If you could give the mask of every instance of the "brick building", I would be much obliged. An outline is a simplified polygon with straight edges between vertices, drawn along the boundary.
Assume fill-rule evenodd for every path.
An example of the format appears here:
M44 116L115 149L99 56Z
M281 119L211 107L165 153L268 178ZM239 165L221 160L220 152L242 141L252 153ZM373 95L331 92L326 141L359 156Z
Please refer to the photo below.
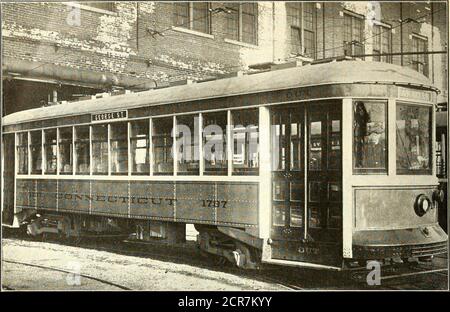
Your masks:
M355 55L366 60L384 61L411 67L429 77L442 92L439 101L445 104L447 93L447 54L406 54L410 52L447 50L447 11L445 2L419 2L415 3L385 2L311 2L250 2L246 3L200 2L127 2L3 3L1 8L2 32L3 114L66 100L72 100L96 93L128 90L137 91L190 81L196 81L231 75L238 71L263 70L275 65L294 61L302 63L323 59ZM404 55L384 56L365 56L380 53L399 53Z

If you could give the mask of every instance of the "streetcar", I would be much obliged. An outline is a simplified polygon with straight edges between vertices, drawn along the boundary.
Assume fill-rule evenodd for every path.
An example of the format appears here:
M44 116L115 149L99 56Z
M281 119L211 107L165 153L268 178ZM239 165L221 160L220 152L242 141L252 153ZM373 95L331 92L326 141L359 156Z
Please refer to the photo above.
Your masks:
M2 156L2 221L4 226L25 227L30 235L56 234L63 238L80 237L87 234L128 233L137 240L155 240L168 244L183 243L187 224L195 224L198 245L206 254L228 260L241 268L255 268L268 264L336 270L344 270L370 260L407 262L417 258L426 259L446 251L448 237L439 225L437 211L444 199L436 175L435 138L435 105L438 91L426 77L410 69L387 63L352 60L340 61L336 60L227 78L113 96L104 96L18 112L3 117Z

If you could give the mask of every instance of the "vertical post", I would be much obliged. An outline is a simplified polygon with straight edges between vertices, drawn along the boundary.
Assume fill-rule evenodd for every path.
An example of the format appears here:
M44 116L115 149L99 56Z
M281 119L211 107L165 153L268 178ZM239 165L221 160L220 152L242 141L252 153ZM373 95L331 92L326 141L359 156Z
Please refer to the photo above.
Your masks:
M194 21L193 15L194 11L193 7L194 3L190 2L188 3L189 9L189 24L187 28L192 29L193 29L193 25ZM179 26L183 27L185 25L177 25L175 26Z
M154 162L153 153L153 144L152 140L153 126L153 120L151 117L149 120L149 134L148 132L149 138L149 142L148 140L149 148L149 152L148 150L149 156L148 154L149 160L149 168L150 176L153 176L153 160Z
M43 128L41 131L41 154L42 152L41 161L41 175L45 175L44 174L46 170L46 161L45 144L45 134Z
M260 164L259 173L260 177L259 194L259 232L260 238L266 239L270 237L271 203L272 199L271 198L271 146L270 137L271 133L270 128L270 112L268 107L259 107L259 150Z
M93 152L92 145L93 147L92 141L93 137L92 132L93 134L93 129L91 125L89 127L89 175L92 175L93 173Z
M72 160L73 158L72 167L72 175L75 175L76 170L77 166L76 167L77 159L75 144L76 137L75 132L75 126L73 126L72 129Z
M56 128L56 175L59 175L60 168L60 164L59 145L59 138L60 136L59 131L60 133L59 128Z
M400 23L400 51L401 55L400 56L401 62L401 66L405 65L403 63L403 5L401 1L400 3Z
M430 2L431 16L431 49L428 49L428 51L433 51L434 49L434 9L433 2ZM431 54L431 74L432 82L434 85L435 81L435 77L434 58L434 54ZM424 57L428 57L427 55Z
M132 167L131 147L131 122L127 122L127 132L128 150L128 176L130 176L131 175Z
M243 34L242 27L242 4L240 3L237 5L239 6L238 13L238 21L239 19L238 26L238 41L242 41L242 32Z
M388 137L387 143L389 147L387 150L388 154L388 176L396 176L396 154L394 149L397 145L396 144L396 102L394 98L388 99L387 110L387 139Z
M17 150L18 144L18 138L19 134L17 133L15 133L14 136L14 161L15 159L14 166L14 175L17 176L18 172L18 148Z
M32 174L31 173L31 158L32 160L31 153L31 133L29 130L27 133L27 148L28 154L27 152L28 160L28 175Z
M232 176L232 172L233 168L232 169L233 159L233 153L234 143L232 135L232 128L233 130L231 111L227 109L227 125L226 129L227 133L227 176Z
M353 113L352 104L352 99L344 98L342 104L342 155L350 155L347 157L343 157L342 162L343 188L343 198L342 202L345 203L342 208L343 232L343 258L352 258L352 243L353 221L353 202L352 197L353 197L351 180L352 172L352 117Z
M441 157L442 159L441 172L438 173L446 177L447 167L447 162L446 145L446 141L445 132L441 134Z
M199 163L199 176L203 176L204 168L204 164L203 145L203 117L202 113L199 113L198 126L198 145L199 151L198 150Z
M323 56L321 57L325 58L326 41L325 34L325 2L322 2L322 35L323 39L322 37L323 52L322 50Z
M304 49L305 47L304 40L304 3L302 2L300 2L300 29L301 47L301 54L303 57L304 53Z
M112 169L111 162L111 146L110 142L111 130L111 124L108 124L107 127L107 144L108 156L107 160L108 164L107 163L108 172L108 176L112 175L111 174L111 167Z
M432 174L435 178L436 176L436 156L435 158L436 152L436 110L435 105L434 105L430 107L432 111L431 117L432 119L432 123L431 134L432 132L431 140L431 144L429 144L429 146L431 145L431 156L432 154L431 161Z
M303 156L304 178L304 199L303 197L304 205L304 239L306 240L308 237L308 219L309 221L308 214L309 214L308 207L308 117L307 104L305 104L303 108L303 118L304 116L303 125Z
M177 140L177 132L176 121L176 117L174 114L173 119L173 128L172 132L173 140L173 147L172 145L173 153L173 175L176 176L177 176L178 164L178 159Z

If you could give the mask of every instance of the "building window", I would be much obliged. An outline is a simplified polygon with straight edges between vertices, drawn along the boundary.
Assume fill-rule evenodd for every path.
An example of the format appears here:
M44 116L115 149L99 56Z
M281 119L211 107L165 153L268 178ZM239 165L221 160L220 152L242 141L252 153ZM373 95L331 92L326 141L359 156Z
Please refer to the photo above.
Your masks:
M373 54L391 53L391 32L390 28L385 26L379 25L373 25ZM392 56L384 55L386 56L373 56L373 60L380 62L392 63Z
M30 132L31 140L30 144L31 162L31 174L41 174L42 172L42 131L38 130L39 131L34 131Z
M257 3L224 3L225 7L231 12L228 14L226 14L226 37L229 39L240 41L247 43L257 45L257 31L258 7Z
M17 136L18 142L17 142L18 164L18 173L21 174L28 174L28 132L22 132L24 133L19 133Z
M397 154L397 174L431 174L431 114L432 112L430 107L415 105L397 104L396 112Z
M172 131L173 127L173 117L168 117L166 118L157 118L152 120L152 137L153 153L152 157L153 161L153 170L155 175L173 175L173 155L172 151L173 145Z
M412 38L412 52L417 52L421 54L416 54L412 56L411 64L413 69L425 75L426 76L428 76L428 55L424 53L420 53L421 52L427 52L428 48L428 40L425 38L418 37L413 35Z
M90 126L81 126L79 127L75 127L75 162L76 174L90 174Z
M58 141L59 153L59 174L72 174L73 170L73 160L72 153L73 149L72 127L66 127L64 128L59 128L59 137Z
M96 125L92 126L92 166L94 174L104 175L108 174L108 125L104 124L100 125Z
M149 120L139 120L130 122L130 131L131 129L130 137L131 151L131 169L133 174L143 175L147 175L150 173L149 156Z
M355 101L353 107L354 112L353 119L353 147L354 151L353 156L355 173L366 173L387 172L387 148L386 139L387 105L385 102L367 101Z
M175 2L174 5L174 22L176 27L182 27L205 33L210 33L210 4L207 2Z
M314 58L315 56L315 30L314 26L315 14L314 3L304 3L306 2L298 3L293 2L291 3L286 3L287 16L288 20L288 25L290 25L290 49L292 54L299 54Z
M115 2L100 1L102 2L80 2L80 4L91 7L108 11L114 11L115 8L114 3Z
M204 174L207 175L227 175L227 111L223 112L207 113L203 114L203 147L205 163Z
M56 174L57 160L57 130L55 129L46 129L48 130L44 130L44 144L45 166L45 173L48 174Z
M242 175L258 175L259 169L259 136L258 117L259 115L258 110L252 109L246 109L248 110L231 111L232 121L233 155L232 163L233 165L233 174Z
M111 123L110 128L110 138L111 168L111 174L127 174L128 170L128 126L127 122L118 122L116 123Z
M356 16L344 13L344 55L360 55L364 54L363 35L364 25L362 16L361 18Z

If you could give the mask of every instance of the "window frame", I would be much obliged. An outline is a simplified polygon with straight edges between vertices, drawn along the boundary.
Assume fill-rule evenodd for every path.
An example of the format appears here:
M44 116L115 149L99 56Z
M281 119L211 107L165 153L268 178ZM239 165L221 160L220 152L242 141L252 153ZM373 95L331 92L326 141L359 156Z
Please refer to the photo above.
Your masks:
M31 130L29 131L30 135L29 134L30 139L29 144L29 150L30 158L29 156L30 162L30 174L33 175L42 175L44 170L43 169L43 156L42 158L43 152L43 139L42 141L43 136L42 132L44 132L40 129L36 129L38 130ZM32 160L33 158L32 148L36 146L40 146L40 167L41 167L40 171L35 171L33 168L33 164L34 164ZM33 132L39 134L40 140L39 138L40 143L38 144L33 144L33 138L32 134Z
M128 120L128 125L129 152L129 174L137 176L146 176L151 175L152 162L152 158L151 154L152 154L151 146L152 130L151 132L152 123L150 117L145 119ZM133 148L133 143L138 141L144 139L143 137L137 136L132 136L133 128L132 123L147 123L147 129L145 139L146 141L146 147L137 147ZM135 151L141 149L146 149L146 158L148 162L148 169L142 172L139 172L136 166L136 170L134 169L135 163L136 153Z
M211 35L212 31L212 19L211 10L210 10L212 6L210 2L182 1L178 2L173 2L173 21L174 27L189 29L191 31ZM202 4L206 4L206 12L205 25L206 31L195 28L195 22L198 20L204 20L196 17L195 16L195 5ZM178 13L178 7L184 6L182 5L187 5L187 16L183 16ZM179 24L179 19L181 15L183 19L187 18L188 22L186 22Z
M74 147L74 174L77 175L91 175L92 173L92 144L91 125L74 125L74 139L73 143ZM77 129L81 128L85 128L83 127L87 127L88 131L88 135L87 144L89 150L88 152L89 156L88 161L89 159L89 169L87 173L83 171L83 172L78 170L79 164L79 158L77 152L77 145L80 144L86 144L86 139L79 139L77 135Z
M315 27L315 23L317 20L315 3L301 2L286 2L285 6L288 22L288 26L290 30L290 53L292 54L299 55L298 54L315 59L317 55L316 42L317 29ZM307 40L312 42L311 52L308 52L306 42L307 42L305 33L311 34L312 40ZM298 44L294 44L292 39L294 30L299 32L299 37ZM310 20L311 27L308 26L307 19Z
M46 175L57 175L59 171L58 168L58 130L55 126L55 128L51 128L43 129L44 141L43 139L44 155L44 160L43 158L44 165L43 167L45 176ZM48 146L52 146L55 145L56 147L56 158L55 156L56 167L54 172L50 172L49 173L47 163L48 165L47 156L47 148ZM51 143L47 143L46 131L50 132L51 131L55 131L55 143L53 144Z
M364 20L365 20L364 16L358 14L347 10L343 12L343 42L344 56L348 56L348 47L352 48L351 49L351 55L358 54L364 54L364 50L365 46L363 42L364 36L364 27L365 25ZM355 40L355 34L354 32L355 26L353 21L358 20L361 26L359 32L359 36L361 40ZM347 19L350 19L350 41L348 41L346 37L347 33ZM361 49L363 53L355 53L356 48ZM358 57L364 60L364 57Z
M416 54L411 56L411 68L427 77L429 76L429 59L428 54ZM411 36L411 48L412 52L428 52L428 44L429 42L428 37L412 33ZM419 43L423 44L424 49L419 51ZM423 65L423 69L421 72L419 69L419 65ZM423 62L420 61L421 57L423 57Z
M375 22L372 29L374 34L376 31L374 30L378 29L377 33L373 35L372 53L375 54L392 53L392 26L387 24ZM389 63L392 64L393 60L392 54L388 56L385 56L385 60L383 60L383 56L374 56L372 57L373 61ZM384 34L387 34L388 38L387 40L388 44L387 51L383 50L384 45L383 44ZM376 57L381 59L375 60Z
M258 46L258 27L259 7L257 2L234 2L229 3L225 2L224 4L226 8L232 12L226 16L225 35L225 40L232 40L251 45ZM243 31L243 15L245 14L252 15L247 13L244 13L243 8L243 4L249 4L253 6L254 14L253 13L254 22L252 26L253 32L253 37L248 41L244 40ZM233 23L237 25L237 29L231 30L229 26L231 21L236 21ZM234 10L237 19L231 18Z
M25 132L17 132L16 135L16 142L15 147L17 155L16 160L17 158L17 169L16 174L19 175L29 175L30 171L30 152L29 148L30 142L30 136L28 131L23 131ZM22 152L23 158L24 156L23 161L25 161L26 167L26 172L22 171L20 166L21 160L21 153L18 151L21 150ZM26 143L19 144L20 140L19 139L19 137L23 135L26 139Z
M389 175L389 159L390 155L389 138L390 135L389 130L389 125L390 121L388 99L366 99L352 98L352 114L351 119L352 131L352 135L351 139L352 143L352 175ZM356 161L355 154L355 139L354 126L355 122L354 115L354 107L355 103L360 101L367 103L375 103L384 104L385 110L384 114L385 118L385 146L386 150L385 159L385 168L355 168Z
M68 126L66 127L58 127L57 129L58 133L57 138L57 145L58 145L57 149L58 157L57 155L58 163L58 175L73 175L74 169L74 157L73 150L74 148L73 143L74 145L73 138L73 126ZM71 170L66 172L67 171L63 171L62 165L61 160L62 162L61 151L61 145L66 144L68 144L64 141L67 139L62 140L61 137L61 129L70 129L70 134L71 132L69 145L70 147L70 158L72 163L71 164Z
M433 127L434 122L433 119L433 106L426 104L414 102L402 101L396 101L395 106L396 117L395 118L395 129L397 130L397 109L398 105L411 106L427 108L429 111L429 141L428 145L429 153L428 158L429 156L429 169L399 169L397 162L398 153L397 152L397 146L395 146L395 174L398 176L406 176L410 175L417 176L428 176L433 175L433 168L435 165L435 159L436 153L433 154L433 146L434 142L433 137L433 131L436 131ZM397 140L397 131L396 132L396 142Z
M108 150L109 166L108 175L114 175L112 176L123 175L128 175L129 171L129 156L130 148L129 143L130 139L129 132L129 120L123 121L112 122L108 123ZM123 137L119 133L119 136L112 136L113 132L112 127L121 127L120 123L124 126L126 133ZM125 158L126 164L124 170L120 170L120 163L124 161ZM113 154L117 152L117 163L114 163ZM126 158L121 157L123 156L121 150L126 150ZM126 142L126 148L122 146L118 142ZM117 142L117 146L113 148L113 142ZM114 167L116 170L112 171Z
M96 175L102 176L109 175L110 171L110 160L109 139L109 123L101 123L97 124L93 124L91 125L90 136L90 160L91 164L90 165L91 169L90 170L91 175L98 176ZM106 172L104 171L96 171L94 165L94 143L106 143L107 145L107 158L106 162L107 162ZM106 139L102 140L98 139L94 139L94 129L95 127L99 127L102 126L106 126L107 132L107 134Z

